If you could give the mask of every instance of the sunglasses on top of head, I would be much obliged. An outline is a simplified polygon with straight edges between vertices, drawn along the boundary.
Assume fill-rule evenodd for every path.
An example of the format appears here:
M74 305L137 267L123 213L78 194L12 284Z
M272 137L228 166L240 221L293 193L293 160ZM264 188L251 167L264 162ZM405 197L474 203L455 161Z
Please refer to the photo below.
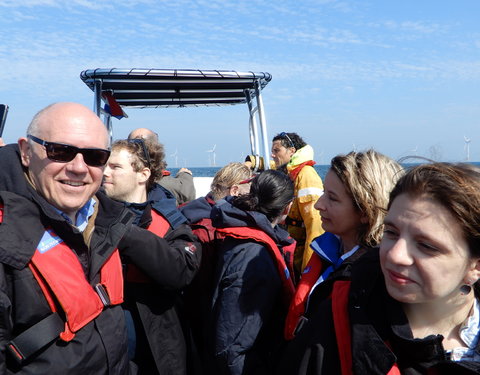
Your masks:
M287 142L291 145L288 147L292 147L295 148L294 144L292 140L286 132L282 132L278 135L280 135L280 137L284 137L289 141Z
M110 151L105 149L91 148L80 148L70 145L52 142L48 142L29 134L27 137L33 141L45 147L47 158L53 161L60 162L70 162L75 158L78 153L82 154L84 161L87 165L96 167L105 165L110 155Z
M143 138L131 138L133 139L128 139L128 142L131 143L138 144L141 146L143 153L143 155L147 163L147 168L151 168L151 161L147 147Z

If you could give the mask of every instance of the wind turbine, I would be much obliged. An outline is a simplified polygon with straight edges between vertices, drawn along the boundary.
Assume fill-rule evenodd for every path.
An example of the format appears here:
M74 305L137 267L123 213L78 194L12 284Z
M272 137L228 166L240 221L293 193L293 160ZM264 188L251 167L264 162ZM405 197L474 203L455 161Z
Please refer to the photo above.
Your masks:
M205 151L207 152L213 154L212 155L213 163L211 163L210 156L210 154L209 155L209 162L210 166L216 166L216 156L215 152L216 144L214 144L213 148L209 150Z
M411 151L413 154L413 156L417 156L418 146L417 144L414 149L411 150Z
M470 139L465 136L464 137L464 143L465 141L464 149L466 153L466 161L469 161L470 159L470 145L471 139Z
M178 165L178 148L177 150L176 148L175 153L171 154L170 156L174 158L175 158L175 166L177 169Z

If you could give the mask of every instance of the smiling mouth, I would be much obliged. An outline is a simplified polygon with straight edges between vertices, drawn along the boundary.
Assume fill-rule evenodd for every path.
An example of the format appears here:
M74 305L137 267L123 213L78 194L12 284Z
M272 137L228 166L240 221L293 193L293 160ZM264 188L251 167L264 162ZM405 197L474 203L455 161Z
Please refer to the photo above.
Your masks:
M68 181L61 181L61 183L67 185L77 187L86 185L85 184L84 182Z

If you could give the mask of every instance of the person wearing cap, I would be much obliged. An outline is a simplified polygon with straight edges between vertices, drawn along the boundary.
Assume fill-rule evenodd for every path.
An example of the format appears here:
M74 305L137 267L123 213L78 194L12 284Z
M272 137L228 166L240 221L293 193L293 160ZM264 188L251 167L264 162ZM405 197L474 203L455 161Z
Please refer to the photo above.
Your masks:
M135 264L158 283L170 288L177 288L185 283L185 265L190 253L172 248L167 241L144 229L131 225L134 215L123 205L108 198L100 189L104 167L110 155L108 132L98 117L88 107L75 103L55 103L37 113L28 127L26 137L21 137L16 145L11 144L0 148L0 318L0 373L71 374L135 374L135 365L128 359L126 326L121 304L123 300L123 277L120 256ZM169 275L161 272L168 265ZM190 267L198 268L197 262L193 262Z

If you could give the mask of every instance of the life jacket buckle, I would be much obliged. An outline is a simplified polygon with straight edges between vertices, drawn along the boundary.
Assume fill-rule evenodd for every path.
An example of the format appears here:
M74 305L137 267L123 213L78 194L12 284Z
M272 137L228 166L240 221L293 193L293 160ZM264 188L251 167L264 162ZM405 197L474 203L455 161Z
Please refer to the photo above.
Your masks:
M110 306L110 299L107 291L104 286L100 283L97 283L94 288L98 295L101 301L105 307Z

